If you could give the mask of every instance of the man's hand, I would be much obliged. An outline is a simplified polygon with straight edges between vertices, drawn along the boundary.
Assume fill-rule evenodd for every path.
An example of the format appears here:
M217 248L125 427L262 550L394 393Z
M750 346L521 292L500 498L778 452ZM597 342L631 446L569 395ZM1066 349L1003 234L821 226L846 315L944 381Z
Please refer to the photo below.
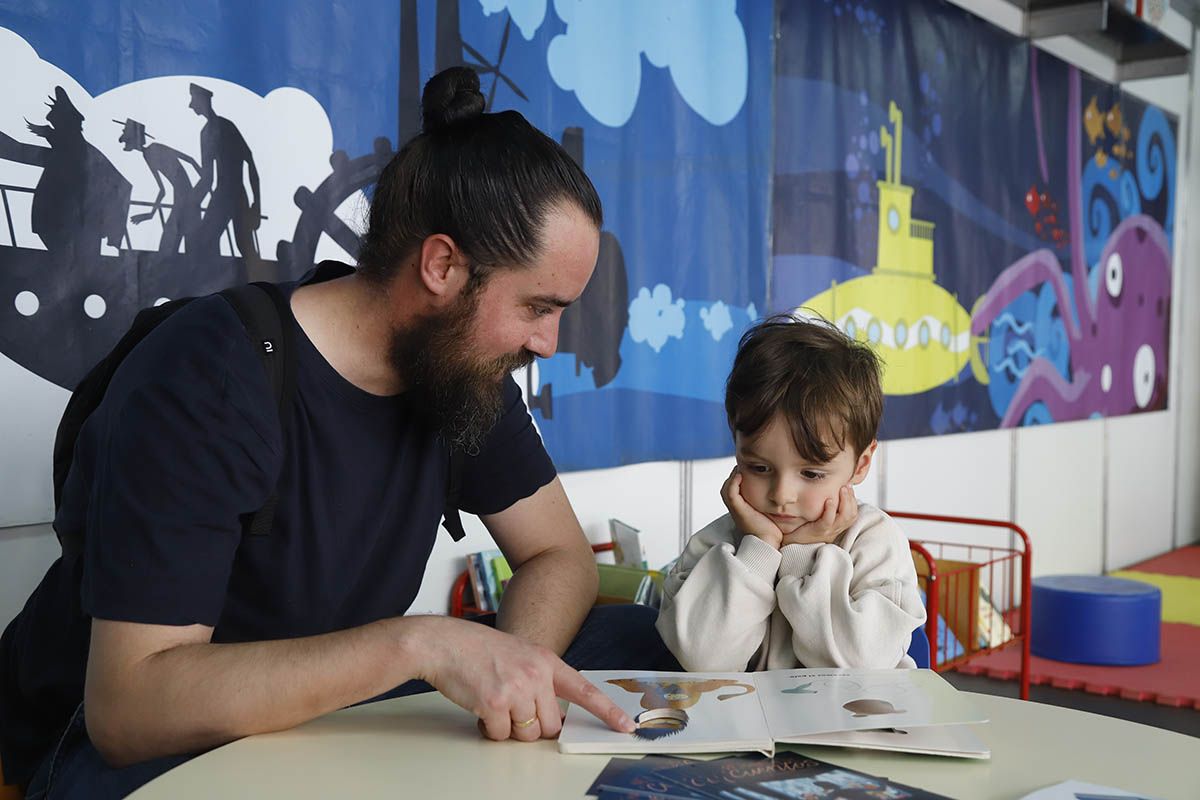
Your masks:
M803 544L830 543L851 527L858 515L858 504L851 485L842 486L836 498L828 498L825 502L822 515L816 519L802 525L794 531L783 537L781 547L791 544Z
M426 655L430 672L421 676L452 701L479 717L481 731L492 740L516 739L524 742L556 737L561 729L562 715L556 697L560 697L584 708L616 731L632 732L635 726L630 717L598 689L546 648L531 644L520 638L481 625L443 617L424 618L434 629L420 639L429 649Z
M779 528L771 519L755 509L742 497L741 490L742 476L736 466L722 487L721 496L733 519L736 529L744 534L755 536L779 550L782 544L783 535Z

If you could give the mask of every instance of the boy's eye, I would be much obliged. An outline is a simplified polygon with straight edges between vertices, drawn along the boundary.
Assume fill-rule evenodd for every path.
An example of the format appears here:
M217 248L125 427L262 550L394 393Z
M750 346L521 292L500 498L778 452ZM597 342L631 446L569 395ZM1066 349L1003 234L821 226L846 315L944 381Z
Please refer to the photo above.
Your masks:
M762 464L749 464L744 466L744 468L753 473L758 474L766 474L770 468Z
M806 479L812 481L819 481L826 477L825 473L812 470L804 470L801 474Z

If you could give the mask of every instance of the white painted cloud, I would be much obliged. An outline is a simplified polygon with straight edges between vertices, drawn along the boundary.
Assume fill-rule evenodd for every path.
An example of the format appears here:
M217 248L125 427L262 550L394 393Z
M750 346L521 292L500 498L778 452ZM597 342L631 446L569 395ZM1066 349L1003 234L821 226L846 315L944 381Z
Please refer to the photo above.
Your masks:
M745 30L735 11L737 0L554 0L555 13L567 26L566 32L553 38L546 53L551 77L561 89L575 92L582 105L597 121L610 126L622 126L634 112L640 90L642 55L653 67L668 68L676 87L686 104L715 126L729 122L742 107L747 93L748 53Z
M484 14L488 16L507 10L513 22L527 41L532 39L545 17L547 6L547 0L479 0Z
M721 300L717 300L708 308L701 308L699 312L705 328L715 341L720 341L727 332L732 329L733 324L729 309Z
M657 284L652 292L643 286L629 306L629 333L634 342L645 342L658 353L670 338L682 339L685 326L684 302L682 298L673 301L670 288L664 284Z

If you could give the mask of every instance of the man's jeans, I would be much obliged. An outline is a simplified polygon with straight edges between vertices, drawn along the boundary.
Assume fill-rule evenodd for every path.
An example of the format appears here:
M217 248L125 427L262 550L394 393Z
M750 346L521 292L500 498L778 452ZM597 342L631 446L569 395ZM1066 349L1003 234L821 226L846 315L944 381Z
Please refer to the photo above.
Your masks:
M198 753L160 758L122 768L108 767L88 738L81 704L58 742L41 764L27 791L27 800L57 800L71 798L121 798L172 768L194 757ZM564 661L576 669L619 669L680 670L678 663L663 644L654 626L658 612L645 606L610 605L595 607L586 619L577 636L564 655ZM432 687L422 681L410 681L371 701L431 691ZM478 621L494 625L494 614Z

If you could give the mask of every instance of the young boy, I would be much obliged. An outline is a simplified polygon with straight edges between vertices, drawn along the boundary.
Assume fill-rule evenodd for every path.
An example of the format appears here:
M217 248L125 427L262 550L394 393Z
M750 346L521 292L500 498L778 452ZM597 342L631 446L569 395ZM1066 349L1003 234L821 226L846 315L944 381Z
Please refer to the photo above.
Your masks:
M818 667L886 668L916 666L907 653L912 631L926 621L907 538L894 521L877 508L856 502L852 488L866 478L877 443L875 438L882 411L879 361L872 351L825 322L779 314L755 326L743 336L726 388L726 411L734 439L737 465L721 491L728 513L694 535L666 579L657 629L682 666L689 671L734 671Z

